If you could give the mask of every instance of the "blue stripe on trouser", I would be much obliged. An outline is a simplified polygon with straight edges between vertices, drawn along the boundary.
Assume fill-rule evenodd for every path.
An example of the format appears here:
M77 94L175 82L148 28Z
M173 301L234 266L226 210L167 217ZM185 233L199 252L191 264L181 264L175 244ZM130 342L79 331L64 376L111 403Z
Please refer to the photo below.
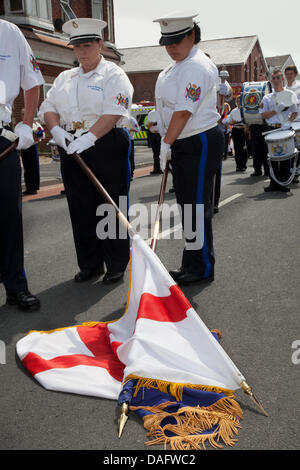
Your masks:
M206 166L208 153L208 142L206 133L199 134L202 146L202 150L201 154L198 175L197 198L197 204L204 204L204 187ZM205 225L204 226L204 240L202 250L202 258L205 265L204 277L210 276L212 269L211 263L209 259L209 253L207 245Z

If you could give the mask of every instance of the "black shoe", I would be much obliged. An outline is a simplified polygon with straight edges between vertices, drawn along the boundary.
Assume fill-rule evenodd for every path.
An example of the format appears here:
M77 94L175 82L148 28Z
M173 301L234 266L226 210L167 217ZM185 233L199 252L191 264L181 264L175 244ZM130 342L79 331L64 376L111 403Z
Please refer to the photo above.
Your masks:
M191 273L186 272L177 278L177 283L180 285L188 285L194 283L209 283L214 281L214 277L213 273L211 276L205 278Z
M33 195L37 194L37 190L25 190L23 193L23 195Z
M249 176L255 176L253 177L258 176L262 176L262 172L259 172L255 171Z
M125 272L107 272L103 278L103 281L101 281L105 284L115 283L123 279L124 273Z
M273 185L269 185L269 186L264 188L264 191L267 192L272 192L276 191L281 192L290 192L290 188L286 187L288 186Z
M104 274L104 266L103 264L100 268L88 269L82 269L75 275L74 280L77 282L82 282L90 279L97 276Z
M217 205L215 206L214 207L213 212L216 213L220 212L219 211L219 207Z
M38 298L27 290L26 291L22 291L15 293L7 293L7 297L6 302L7 305L16 305L20 308L24 310L35 310L39 308L40 306L40 302Z
M185 270L182 268L180 268L176 270L170 270L169 273L174 280L177 281L178 278L185 273Z
M65 190L61 190L60 193L62 195L66 195L66 191Z
M175 188L173 187L169 189L169 193L174 193L175 192Z

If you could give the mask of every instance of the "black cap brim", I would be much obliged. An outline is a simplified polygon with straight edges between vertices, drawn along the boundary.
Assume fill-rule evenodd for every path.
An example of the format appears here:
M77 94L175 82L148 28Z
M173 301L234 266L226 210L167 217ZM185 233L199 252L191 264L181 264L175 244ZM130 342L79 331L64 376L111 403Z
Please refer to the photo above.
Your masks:
M173 36L171 35L165 35L160 38L159 44L162 46L164 46L178 43L186 36L187 32L185 32L183 33L178 35L178 34Z
M71 39L68 44L69 45L73 45L80 44L88 42L91 42L96 40L100 40L103 39L99 36L94 35L92 36L83 36L76 38L76 37Z

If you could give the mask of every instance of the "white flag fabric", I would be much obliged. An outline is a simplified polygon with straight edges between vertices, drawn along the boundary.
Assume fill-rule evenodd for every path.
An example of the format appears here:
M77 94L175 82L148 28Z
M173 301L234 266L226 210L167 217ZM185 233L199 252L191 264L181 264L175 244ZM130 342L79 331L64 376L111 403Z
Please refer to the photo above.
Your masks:
M99 322L92 322L48 332L33 331L19 341L16 346L17 353L23 364L41 385L46 389L114 399L118 399L123 383L131 379L144 380L152 380L166 384L171 384L216 392L222 392L229 396L233 396L233 391L239 389L244 378L212 333L205 325L156 255L139 236L135 235L132 240L130 283L125 313L119 320L105 323Z

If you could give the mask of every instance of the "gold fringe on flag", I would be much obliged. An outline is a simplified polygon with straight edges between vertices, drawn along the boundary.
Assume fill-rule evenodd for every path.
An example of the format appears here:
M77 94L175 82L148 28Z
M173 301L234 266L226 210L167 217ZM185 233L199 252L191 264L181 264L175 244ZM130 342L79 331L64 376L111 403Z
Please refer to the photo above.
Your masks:
M206 385L202 385L186 383L179 383L171 382L155 379L145 378L133 375L130 375L125 378L124 384L133 379L137 380L135 387L134 398L138 393L141 388L151 389L150 388L156 389L164 393L168 393L174 397L178 401L182 401L183 392L183 388L186 387L191 389L212 392L219 393L223 393L227 396L231 397L235 394L233 390L226 389L219 387Z
M239 405L233 397L224 397L214 404L207 407L195 406L197 407L184 407L174 413L169 413L163 410L169 406L177 402L167 402L157 406L151 407L137 406L130 406L130 410L134 411L142 409L154 413L144 416L143 420L145 429L148 431L147 435L151 440L145 443L145 445L164 445L164 450L169 445L171 450L195 450L206 449L205 444L208 442L213 448L222 448L221 441L228 446L233 446L237 440L233 437L238 433L238 428L242 428L239 423L242 418L242 411ZM175 419L176 424L168 424L162 425L163 420L170 417ZM216 428L210 433L200 434L208 431L214 427ZM175 436L168 436L166 432L171 432Z

